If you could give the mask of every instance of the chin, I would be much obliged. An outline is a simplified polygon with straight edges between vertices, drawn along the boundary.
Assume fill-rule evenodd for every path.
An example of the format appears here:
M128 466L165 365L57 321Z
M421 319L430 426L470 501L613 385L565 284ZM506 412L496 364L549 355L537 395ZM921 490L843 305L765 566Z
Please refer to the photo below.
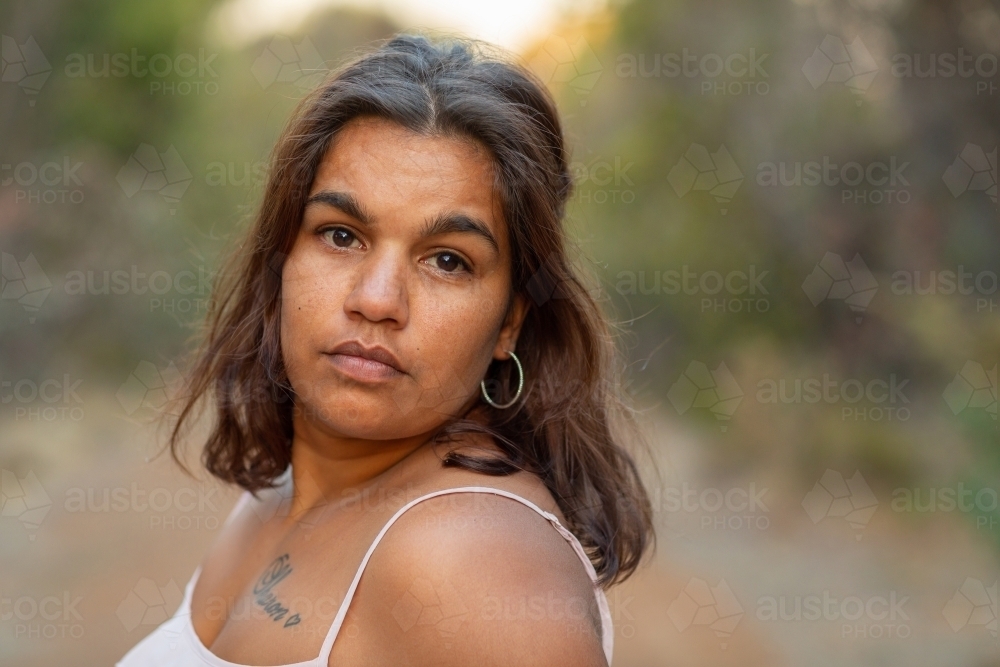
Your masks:
M321 404L310 403L302 406L300 415L307 421L320 424L331 431L345 437L364 439L387 440L410 437L434 428L433 424L424 424L424 419L416 419L417 414L406 414L390 397L373 403L370 399L357 401L347 400L328 401ZM425 411L419 409L413 412L420 413Z

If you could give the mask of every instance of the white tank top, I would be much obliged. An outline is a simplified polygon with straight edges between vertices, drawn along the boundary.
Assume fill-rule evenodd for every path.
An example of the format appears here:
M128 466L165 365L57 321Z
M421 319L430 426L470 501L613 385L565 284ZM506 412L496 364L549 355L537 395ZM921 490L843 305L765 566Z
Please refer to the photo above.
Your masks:
M332 649L366 565L383 536L395 521L407 510L421 501L445 494L471 492L495 494L516 500L540 514L568 541L581 560L591 579L601 617L603 650L610 667L613 648L613 625L605 593L597 583L596 571L578 539L560 523L555 515L542 509L527 499L512 493L491 487L468 486L435 491L410 501L396 512L382 528L367 551L326 636L319 655L315 659L272 667L327 667ZM209 651L197 635L190 619L191 614L190 605L193 591L201 571L199 564L186 587L183 599L175 614L138 643L117 663L115 667L249 667L221 659ZM245 503L253 497L245 491L234 507L225 523L229 523Z

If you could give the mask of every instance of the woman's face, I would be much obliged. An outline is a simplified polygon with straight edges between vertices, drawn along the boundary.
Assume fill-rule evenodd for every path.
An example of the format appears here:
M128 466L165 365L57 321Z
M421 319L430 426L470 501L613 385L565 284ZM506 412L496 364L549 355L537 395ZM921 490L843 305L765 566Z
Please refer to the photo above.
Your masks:
M527 304L518 296L509 316L511 261L506 228L493 189L493 170L486 151L471 141L451 137L418 135L382 119L362 118L351 121L337 134L315 177L299 231L282 273L281 342L286 371L296 394L297 417L331 436L372 439L396 439L426 434L473 405L491 359L507 359L506 350L513 350Z

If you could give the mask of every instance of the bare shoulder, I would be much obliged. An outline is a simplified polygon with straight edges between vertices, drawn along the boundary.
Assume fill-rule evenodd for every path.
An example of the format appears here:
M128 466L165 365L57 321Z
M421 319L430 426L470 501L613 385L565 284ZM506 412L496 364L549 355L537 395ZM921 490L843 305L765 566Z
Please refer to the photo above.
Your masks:
M206 560L212 560L232 550L243 552L247 544L258 532L267 519L275 514L283 496L274 489L265 489L257 492L256 496L245 490L241 491L237 499L208 552Z
M380 646L385 664L440 665L550 665L554 664L605 665L593 585L581 560L567 540L543 516L515 499L482 491L444 494L421 501L405 512L387 532L368 565L352 609L360 629L369 634L363 643ZM482 486L519 488L526 481L510 480L502 485L494 483L501 478L487 478Z

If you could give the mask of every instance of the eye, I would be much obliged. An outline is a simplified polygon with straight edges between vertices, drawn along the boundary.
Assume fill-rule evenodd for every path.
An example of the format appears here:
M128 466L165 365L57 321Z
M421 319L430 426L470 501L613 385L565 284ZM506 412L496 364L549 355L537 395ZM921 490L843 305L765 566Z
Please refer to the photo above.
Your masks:
M322 236L332 245L342 248L360 247L360 240L349 230L343 227L327 228L321 232Z
M469 265L458 254L448 251L437 253L437 254L431 257L430 263L440 270L450 273L455 273L461 271L469 271Z

